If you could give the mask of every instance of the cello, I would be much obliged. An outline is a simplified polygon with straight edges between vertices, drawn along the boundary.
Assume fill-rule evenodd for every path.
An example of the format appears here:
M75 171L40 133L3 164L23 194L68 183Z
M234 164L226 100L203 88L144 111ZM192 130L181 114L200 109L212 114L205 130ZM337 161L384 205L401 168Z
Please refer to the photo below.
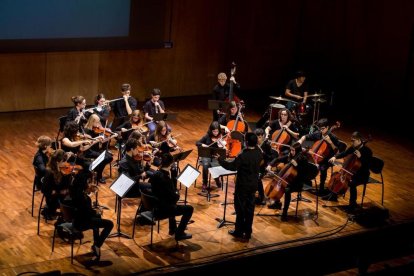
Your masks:
M231 120L227 123L227 127L230 131L230 135L227 136L226 145L227 152L227 156L230 158L234 158L235 157L239 154L242 149L242 142L240 142L244 140L244 134L242 133L246 132L246 126L244 120L240 120L241 115L240 111L242 107L243 106L239 105L238 106L237 116L235 120Z
M290 135L285 128L282 127L282 128L276 131L272 134L271 145L272 149L273 149L278 152L279 155L280 153L281 146L289 144L291 137Z
M343 164L339 171L334 173L333 174L329 182L327 187L332 193L337 194L345 194L347 190L353 175L358 171L361 166L361 162L355 153L355 151L362 147L365 144L361 143L361 145L356 148L353 154L348 155L345 159Z
M331 126L324 136L322 133L322 137L320 140L315 142L312 146L310 152L312 154L313 158L315 164L318 164L322 162L325 158L329 157L332 153L332 149L328 142L323 138L328 135L330 133L335 129L340 127L340 122L336 122L335 125Z

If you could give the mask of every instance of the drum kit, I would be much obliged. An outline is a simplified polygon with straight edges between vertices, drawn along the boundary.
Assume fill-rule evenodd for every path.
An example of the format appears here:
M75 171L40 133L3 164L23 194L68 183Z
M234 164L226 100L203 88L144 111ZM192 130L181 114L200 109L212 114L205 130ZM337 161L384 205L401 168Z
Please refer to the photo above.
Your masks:
M270 98L275 100L279 102L286 102L286 105L278 103L270 104L270 120L274 120L278 118L278 114L279 110L283 108L287 108L295 115L299 117L299 122L302 117L308 116L311 109L311 106L305 103L301 102L297 102L293 100L281 97L280 95L279 97L273 96L269 96ZM307 96L307 98L312 98L313 106L313 115L312 122L319 120L319 112L321 103L326 103L326 100L322 98L326 94L316 93Z

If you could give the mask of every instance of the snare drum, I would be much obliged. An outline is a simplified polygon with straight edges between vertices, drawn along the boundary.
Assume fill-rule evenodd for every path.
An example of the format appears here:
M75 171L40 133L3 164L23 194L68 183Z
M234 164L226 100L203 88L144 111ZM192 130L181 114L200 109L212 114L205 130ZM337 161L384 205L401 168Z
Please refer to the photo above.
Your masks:
M279 110L285 108L285 106L281 104L272 104L269 106L270 112L270 121L277 120L278 118L278 116Z
M310 106L305 104L305 103L301 102L303 103L299 103L297 107L296 111L298 115L302 115L302 116L307 114L309 112Z

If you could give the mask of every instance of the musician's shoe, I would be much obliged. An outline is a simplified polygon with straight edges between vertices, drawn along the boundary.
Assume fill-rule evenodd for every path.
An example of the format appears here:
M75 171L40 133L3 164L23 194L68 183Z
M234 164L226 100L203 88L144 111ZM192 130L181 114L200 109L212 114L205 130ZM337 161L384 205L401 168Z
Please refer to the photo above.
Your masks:
M175 236L175 240L178 241L186 239L191 239L192 237L192 235L184 232L180 234L176 233Z
M204 193L207 193L207 185L203 184L202 187L202 191L200 192Z
M278 202L274 202L273 204L268 205L268 208L271 209L278 209L280 210L282 206L282 203L280 201L276 201Z
M246 234L243 235L243 239L249 240L250 238L251 240L251 234L244 233Z
M332 193L329 194L322 197L323 201L324 200L337 202L338 201L337 196L336 194Z
M256 197L255 200L255 204L258 205L266 205L266 201L263 199L259 197Z
M228 231L229 234L236 238L243 238L243 233L238 232L234 229L232 229Z
M288 218L287 213L283 212L281 216L281 221L283 222L287 222L288 220Z
M91 248L94 255L93 261L99 262L98 261L100 260L101 252L99 247L95 245L92 245Z

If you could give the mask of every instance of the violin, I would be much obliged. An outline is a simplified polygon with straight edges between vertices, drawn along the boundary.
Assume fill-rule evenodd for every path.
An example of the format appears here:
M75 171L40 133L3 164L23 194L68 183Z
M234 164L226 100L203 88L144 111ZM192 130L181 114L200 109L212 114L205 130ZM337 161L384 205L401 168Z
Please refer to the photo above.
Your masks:
M140 123L132 123L132 125L131 129L137 130L141 133L147 133L149 132L149 128L145 125Z
M95 132L93 133L99 134L103 133L104 135L104 136L108 137L112 135L113 134L114 134L113 132L108 129L101 126L95 126L91 129Z
M207 146L209 147L216 143L218 148L226 148L226 144L227 144L226 140L224 138L228 135L224 135L220 134L217 136L211 136L212 143L209 145Z
M138 148L139 154L136 156L140 156L135 160L143 160L148 162L152 160L153 157L152 150L153 149L151 145L147 144L144 144L144 145Z
M79 172L79 171L83 170L82 166L80 165L72 164L68 162L64 162L60 164L59 163L59 168L62 174L64 175L68 175L73 173L74 174L78 174Z
M312 146L310 152L312 154L315 164L319 164L320 163L325 159L330 156L332 156L333 151L331 146L322 136L321 140L315 142ZM328 131L325 135L326 136L330 133L335 129L340 127L340 122L336 122L336 124L330 127Z

